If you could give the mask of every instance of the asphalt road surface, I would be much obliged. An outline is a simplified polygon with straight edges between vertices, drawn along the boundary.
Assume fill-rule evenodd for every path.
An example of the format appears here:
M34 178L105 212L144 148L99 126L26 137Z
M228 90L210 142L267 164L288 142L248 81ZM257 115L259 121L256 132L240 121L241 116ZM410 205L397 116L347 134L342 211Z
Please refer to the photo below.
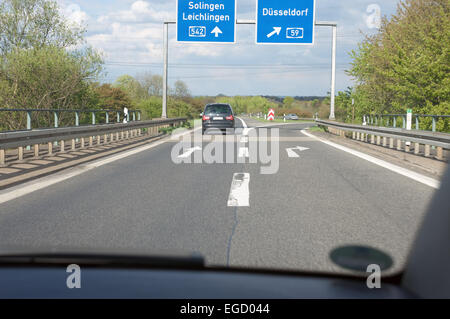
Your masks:
M276 174L261 174L262 163L240 163L218 164L175 164L170 156L176 142L168 142L102 166L18 198L0 204L0 246L43 247L60 247L131 248L155 251L180 251L201 253L209 265L324 271L340 271L329 259L329 253L334 247L350 244L368 245L382 249L395 258L393 272L402 267L419 224L435 189L304 135L301 130L312 125L305 123L283 125L274 124L279 130L279 168ZM241 128L237 134L238 143L231 141L236 156L247 157L246 145L251 139L251 132L258 133L262 130L254 127L268 125L249 119L235 121ZM215 143L223 146L220 135L205 136L201 149L206 149ZM191 159L203 150L194 149L180 155Z

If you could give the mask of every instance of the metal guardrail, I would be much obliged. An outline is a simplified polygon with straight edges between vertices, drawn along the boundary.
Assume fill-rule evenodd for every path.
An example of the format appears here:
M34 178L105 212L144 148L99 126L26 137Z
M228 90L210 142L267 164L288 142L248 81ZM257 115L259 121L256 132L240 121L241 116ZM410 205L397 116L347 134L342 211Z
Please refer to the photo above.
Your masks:
M97 145L143 135L142 134L142 129L148 129L147 133L149 134L157 132L159 128L179 125L185 122L187 118L176 118L174 119L168 119L122 123L84 126L31 130L4 132L0 132L0 165L5 165L5 149L11 149L18 148L18 160L23 160L23 148L30 145L34 145L34 156L39 157L39 145L43 144L47 144L48 148L48 154L51 155L53 151L53 143L60 143L60 152L65 152L65 141L71 140L71 150L76 150L77 140L81 140L79 148L83 148L86 146L85 142L85 138L89 138L89 146L92 146L94 137L97 137Z
M338 135L345 136L345 132L352 132L352 139L368 142L387 147L389 142L389 148L394 148L394 142L397 141L396 149L401 150L410 151L410 147L409 143L414 143L414 154L420 154L420 145L425 145L424 155L430 157L431 147L437 147L437 158L443 160L444 158L443 149L450 149L450 134L437 132L414 130L409 130L397 128L374 127L361 125L348 124L344 123L316 120L317 124L327 127L331 132Z
M54 118L53 127L58 128L60 123L59 122L59 115L62 113L73 113L75 116L74 122L76 127L80 125L80 114L87 113L91 113L91 124L96 126L96 114L105 114L105 124L110 124L109 115L110 113L114 113L116 116L116 121L114 122L120 123L121 119L125 118L124 112L119 110L101 109L102 110L94 109L30 109L8 108L0 108L0 112L22 112L26 113L27 120L26 127L27 131L32 129L32 113L52 113ZM141 121L141 110L129 110L127 117L127 122L134 121Z
M376 114L374 115L363 115L363 121L371 125L381 126L385 123L388 128L392 123L392 127L397 128L397 119L402 118L402 128L406 128L406 124L407 114ZM416 114L411 115L415 121L415 129L420 131L420 118L432 118L432 131L436 133L436 126L437 122L440 118L445 119L450 119L450 115L432 115ZM392 122L390 120L392 118Z

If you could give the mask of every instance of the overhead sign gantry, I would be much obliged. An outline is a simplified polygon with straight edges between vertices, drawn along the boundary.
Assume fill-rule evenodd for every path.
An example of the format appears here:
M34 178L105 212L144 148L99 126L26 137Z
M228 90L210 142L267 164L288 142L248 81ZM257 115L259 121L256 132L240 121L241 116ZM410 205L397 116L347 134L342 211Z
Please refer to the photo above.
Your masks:
M164 61L163 80L163 96L162 117L167 118L168 67L169 63L168 49L168 28L170 24L177 24L177 41L191 43L236 43L236 25L256 25L256 44L314 45L314 26L332 27L331 78L330 119L335 120L335 106L336 55L337 27L337 22L316 21L315 0L257 0L256 20L238 20L236 14L236 0L177 0L177 21L164 21L164 32L163 57Z

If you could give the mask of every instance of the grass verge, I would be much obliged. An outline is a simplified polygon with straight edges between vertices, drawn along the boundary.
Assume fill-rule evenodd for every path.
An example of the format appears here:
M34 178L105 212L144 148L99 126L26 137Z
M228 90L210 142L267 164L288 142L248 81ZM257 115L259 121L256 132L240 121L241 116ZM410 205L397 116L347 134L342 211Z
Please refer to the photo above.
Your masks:
M182 126L176 127L171 127L163 128L159 129L159 131L165 134L170 134L175 130L179 128L181 128L192 129L194 126L194 120L187 120Z
M310 127L308 130L312 132L325 132L325 129L322 127L316 126L312 126L314 127Z

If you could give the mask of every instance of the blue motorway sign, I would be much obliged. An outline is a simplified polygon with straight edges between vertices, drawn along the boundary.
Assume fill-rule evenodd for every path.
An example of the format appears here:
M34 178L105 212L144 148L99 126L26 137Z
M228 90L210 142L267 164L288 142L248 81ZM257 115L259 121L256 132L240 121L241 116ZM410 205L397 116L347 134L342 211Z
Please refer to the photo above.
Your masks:
M177 0L177 41L182 42L189 42L234 43L236 39L236 0Z
M315 0L257 0L257 10L256 43L261 44L285 44L310 45L314 44L315 7Z

